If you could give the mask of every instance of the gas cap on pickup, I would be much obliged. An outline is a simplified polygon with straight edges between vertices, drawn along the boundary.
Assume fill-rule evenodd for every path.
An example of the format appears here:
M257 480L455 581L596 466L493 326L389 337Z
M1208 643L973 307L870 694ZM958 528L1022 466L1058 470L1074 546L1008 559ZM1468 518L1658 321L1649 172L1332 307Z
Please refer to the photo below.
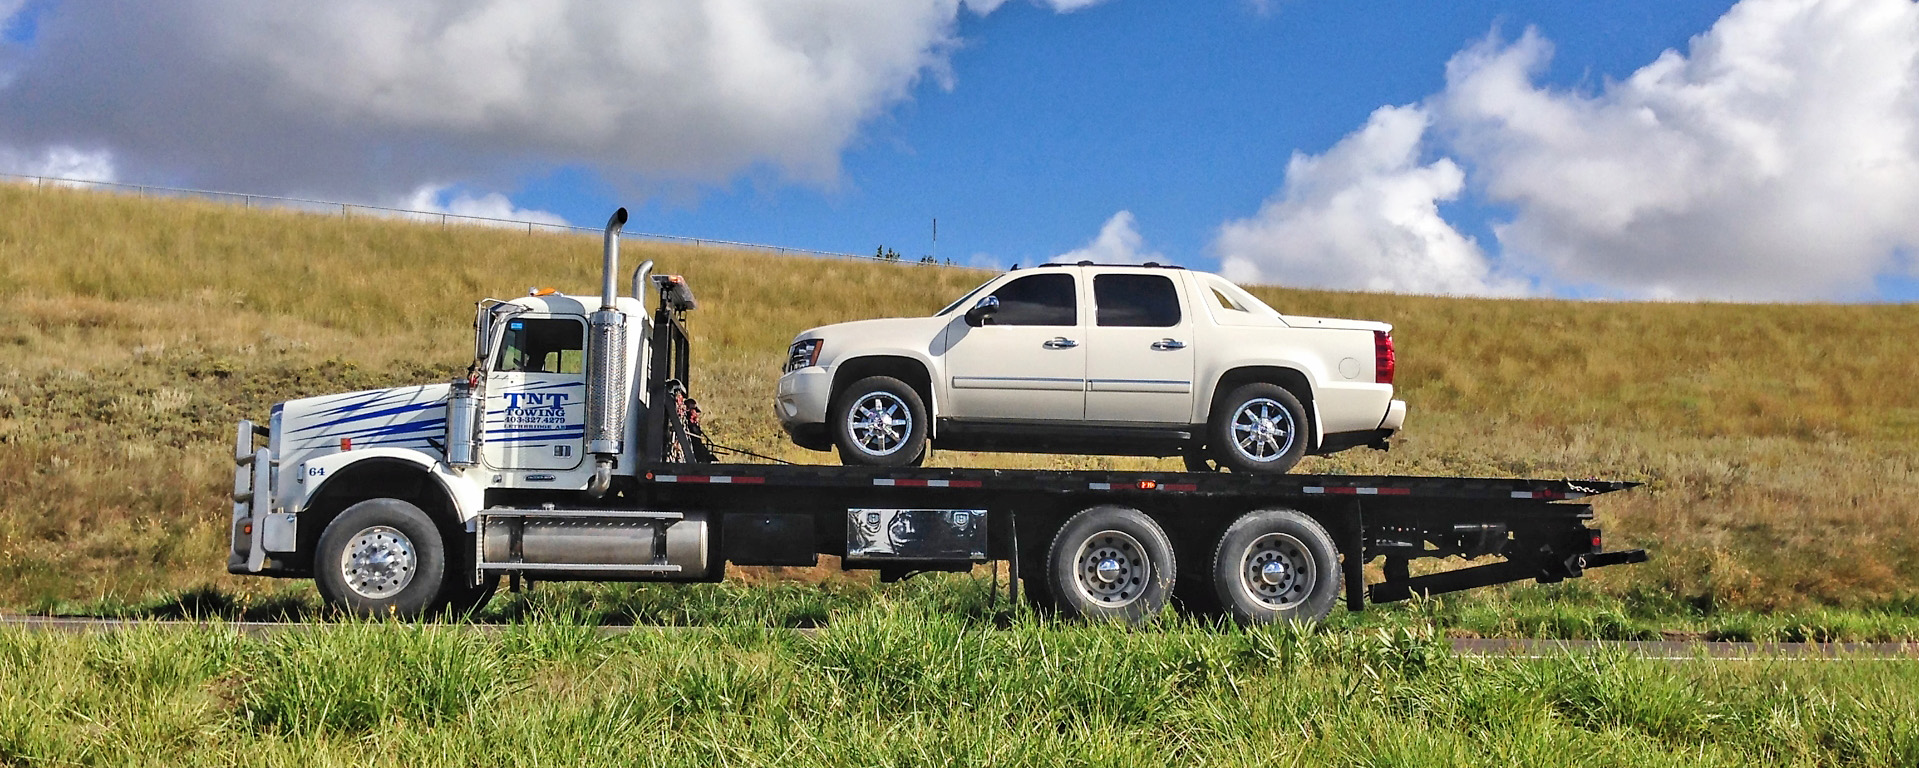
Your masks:
M1340 361L1338 367L1340 372L1345 379L1354 379L1358 377L1360 372L1360 367L1359 363L1355 358L1347 357Z

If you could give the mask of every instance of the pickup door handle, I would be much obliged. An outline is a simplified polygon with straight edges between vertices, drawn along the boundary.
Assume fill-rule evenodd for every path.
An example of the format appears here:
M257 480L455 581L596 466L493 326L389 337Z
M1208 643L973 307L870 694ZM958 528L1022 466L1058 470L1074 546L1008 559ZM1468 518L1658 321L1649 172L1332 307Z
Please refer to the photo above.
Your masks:
M1150 347L1154 350L1167 351L1183 349L1186 345L1183 341L1167 338L1153 343Z
M1056 337L1043 343L1043 346L1048 349L1069 349L1078 346L1078 342L1074 340L1063 337Z

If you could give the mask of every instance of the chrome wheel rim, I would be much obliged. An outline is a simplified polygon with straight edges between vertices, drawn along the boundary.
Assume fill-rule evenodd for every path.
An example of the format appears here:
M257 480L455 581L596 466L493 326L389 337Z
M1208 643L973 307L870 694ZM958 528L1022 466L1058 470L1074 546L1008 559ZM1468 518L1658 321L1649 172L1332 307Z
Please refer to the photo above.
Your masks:
M1144 548L1136 538L1124 532L1108 530L1091 535L1081 544L1074 559L1074 582L1082 596L1093 603L1106 607L1124 607L1137 601L1151 583L1152 567Z
M912 429L911 413L904 401L890 392L872 392L862 396L849 411L846 420L846 427L855 444L862 452L875 456L891 455L902 449Z
M1276 400L1261 397L1246 401L1236 410L1232 423L1232 437L1235 450L1247 458L1259 462L1271 462L1288 453L1293 445L1297 432L1291 412Z
M360 597L377 600L391 597L405 589L417 572L416 552L412 542L405 534L390 526L374 526L363 529L353 536L342 554L340 567L346 586Z
M1245 550L1240 567L1241 586L1251 599L1273 610L1288 610L1303 604L1313 593L1317 577L1316 561L1312 553L1300 539L1285 533L1269 533L1258 538Z

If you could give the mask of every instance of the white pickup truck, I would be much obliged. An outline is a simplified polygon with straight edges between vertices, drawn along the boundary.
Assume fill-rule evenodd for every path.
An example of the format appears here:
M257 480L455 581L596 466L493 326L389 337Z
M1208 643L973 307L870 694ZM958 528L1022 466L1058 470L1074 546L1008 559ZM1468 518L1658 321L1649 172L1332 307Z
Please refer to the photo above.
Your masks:
M965 450L1185 457L1187 468L1285 473L1306 453L1325 454L1363 445L1383 449L1405 421L1405 403L1392 398L1395 354L1387 323L1283 315L1218 275L1156 265L1110 266L1084 263L1015 270L994 278L931 317L855 321L806 330L794 339L777 390L775 413L796 444L814 450L838 449L843 464L900 466L921 463L929 446Z

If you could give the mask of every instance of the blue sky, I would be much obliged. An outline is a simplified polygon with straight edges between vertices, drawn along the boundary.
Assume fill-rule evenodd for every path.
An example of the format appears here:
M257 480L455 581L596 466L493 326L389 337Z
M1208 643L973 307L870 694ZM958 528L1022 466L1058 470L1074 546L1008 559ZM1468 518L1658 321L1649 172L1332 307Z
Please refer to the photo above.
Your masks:
M135 6L67 0L0 0L8 44L0 49L0 170L283 194L596 225L615 204L632 207L640 231L855 253L886 246L910 259L936 252L958 263L1001 266L1060 257L1171 261L1261 283L1400 292L1580 297L1824 301L1915 301L1919 199L1919 12L1910 0L1621 1L1604 3L1053 0L716 0L652 3L342 2L319 7L221 0Z

